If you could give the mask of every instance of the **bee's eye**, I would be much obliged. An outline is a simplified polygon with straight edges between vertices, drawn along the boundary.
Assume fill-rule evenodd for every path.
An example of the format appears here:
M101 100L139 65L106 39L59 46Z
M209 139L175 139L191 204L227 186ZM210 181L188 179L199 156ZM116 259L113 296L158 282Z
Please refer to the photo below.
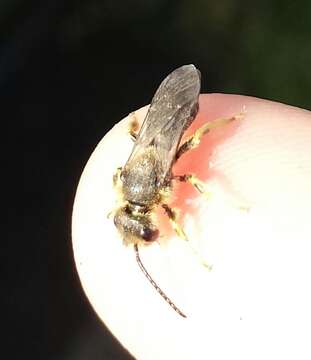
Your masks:
M142 239L148 242L151 242L156 240L159 234L159 233L158 229L154 229L145 226L142 230L141 229L140 235Z

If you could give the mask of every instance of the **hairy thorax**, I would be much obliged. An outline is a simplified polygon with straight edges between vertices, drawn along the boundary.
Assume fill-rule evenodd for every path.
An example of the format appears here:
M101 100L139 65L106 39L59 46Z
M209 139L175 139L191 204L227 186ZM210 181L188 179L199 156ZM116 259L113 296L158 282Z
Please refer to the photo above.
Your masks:
M126 201L144 206L149 206L158 202L160 198L159 192L163 184L163 173L160 167L160 163L155 152L151 146L142 153L131 161L122 171L121 175L123 196Z

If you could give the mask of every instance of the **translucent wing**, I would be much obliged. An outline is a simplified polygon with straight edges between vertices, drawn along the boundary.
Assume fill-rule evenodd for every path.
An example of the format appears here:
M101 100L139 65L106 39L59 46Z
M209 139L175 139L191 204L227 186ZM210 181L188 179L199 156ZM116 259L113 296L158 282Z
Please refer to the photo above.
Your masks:
M194 65L185 65L175 70L165 78L159 87L154 96L145 119L141 127L132 152L127 162L126 167L131 165L137 156L141 156L146 149L152 146L157 156L156 157L158 162L157 167L161 172L161 178L164 179L170 170L179 144L182 136L187 127L193 122L198 110L198 99L200 91L200 72L196 69Z

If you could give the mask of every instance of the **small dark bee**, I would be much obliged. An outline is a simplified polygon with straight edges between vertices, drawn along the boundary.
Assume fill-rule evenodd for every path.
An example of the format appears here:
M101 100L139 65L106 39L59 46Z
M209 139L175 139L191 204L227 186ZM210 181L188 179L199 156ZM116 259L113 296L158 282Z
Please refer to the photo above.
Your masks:
M173 180L190 182L199 192L204 193L204 183L193 175L173 176L172 167L182 154L198 145L202 136L212 128L233 120L237 117L225 119L220 119L214 122L206 124L200 128L187 140L180 146L181 139L185 131L195 119L199 109L199 98L201 82L200 73L193 65L185 65L175 70L164 79L154 96L145 119L138 134L134 133L138 123L132 122L130 132L135 141L132 152L124 167L119 169L114 176L114 184L119 186L123 201L123 206L116 211L114 217L114 222L121 234L126 245L133 244L135 249L137 262L145 275L158 292L179 315L186 317L158 286L149 274L141 262L138 250L139 245L152 243L159 237L159 230L152 219L155 207L162 206L169 218L176 233L182 238L187 239L182 229L177 223L175 211L169 207L167 203L172 185Z

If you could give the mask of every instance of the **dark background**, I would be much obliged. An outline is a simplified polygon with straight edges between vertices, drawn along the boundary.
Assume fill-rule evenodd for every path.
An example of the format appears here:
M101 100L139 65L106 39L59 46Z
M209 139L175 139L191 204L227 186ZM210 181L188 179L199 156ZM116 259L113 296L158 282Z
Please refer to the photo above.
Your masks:
M2 123L12 125L13 131L4 154L17 174L8 179L18 181L10 197L22 188L22 194L8 206L8 218L9 236L1 242L2 266L5 270L6 280L2 297L8 322L3 325L10 359L130 359L131 357L108 332L97 318L83 293L74 267L70 233L71 212L76 188L83 167L97 143L112 126L131 111L148 103L161 80L173 69L183 64L193 63L202 71L203 85L202 92L231 92L267 98L311 109L311 49L310 45L311 25L311 2L307 0L294 1L278 0L244 1L224 0L212 1L202 0L180 1L150 0L115 1L97 0L50 0L42 1L0 0L0 87Z

